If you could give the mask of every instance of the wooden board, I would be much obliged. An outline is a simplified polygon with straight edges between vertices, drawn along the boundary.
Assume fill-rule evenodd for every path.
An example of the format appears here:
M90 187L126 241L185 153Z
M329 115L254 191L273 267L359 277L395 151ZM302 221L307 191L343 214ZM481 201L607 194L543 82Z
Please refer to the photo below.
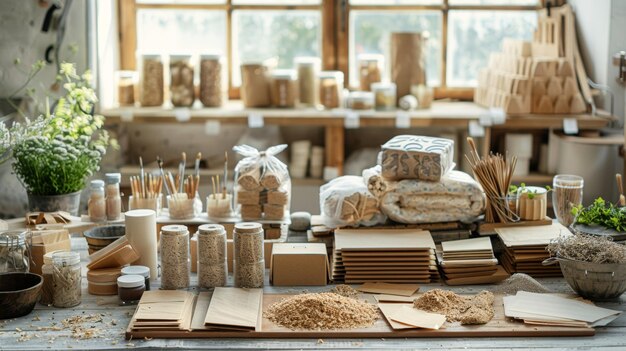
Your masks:
M595 330L591 328L552 327L552 326L529 325L504 317L503 299L501 295L496 295L494 306L495 310L495 316L489 323L482 325L463 326L458 323L446 323L445 329L433 330L423 330L415 329L394 331L384 319L378 319L373 326L366 328L342 330L308 331L292 330L276 325L267 319L263 318L261 331L257 332L187 331L133 331L126 329L126 339L161 338L306 338L314 339L325 338L436 338L483 337L537 337L560 336L566 337L581 336L594 336ZM263 309L265 312L270 305L292 295L274 294L265 294L263 300ZM372 295L363 295L372 303L377 303Z

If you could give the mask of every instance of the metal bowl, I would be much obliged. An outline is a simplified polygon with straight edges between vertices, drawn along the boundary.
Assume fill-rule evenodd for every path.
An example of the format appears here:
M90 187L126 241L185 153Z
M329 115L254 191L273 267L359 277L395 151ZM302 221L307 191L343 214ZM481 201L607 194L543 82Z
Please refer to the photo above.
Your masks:
M125 235L125 225L107 225L103 226L97 227L83 233L84 237L85 237L90 249L95 252L105 247L121 237L121 236Z
M0 319L6 319L20 317L29 314L34 308L40 297L43 280L42 276L32 273L4 273L0 275Z
M563 276L572 289L581 296L591 300L598 301L615 299L621 296L626 290L626 264L598 263L585 262L558 257L551 257L543 262L544 265L552 264L558 262L560 266Z

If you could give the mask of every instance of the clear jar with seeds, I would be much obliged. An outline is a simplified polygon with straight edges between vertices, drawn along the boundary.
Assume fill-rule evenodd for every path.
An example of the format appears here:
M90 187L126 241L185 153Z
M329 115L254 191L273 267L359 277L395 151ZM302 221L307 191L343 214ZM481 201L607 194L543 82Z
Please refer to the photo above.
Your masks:
M384 56L379 54L360 54L357 59L359 68L359 72L360 90L365 91L370 91L371 87L371 84L382 81L382 75L384 63Z
M182 225L168 225L163 227L162 226L160 239L161 247L161 288L166 290L185 289L189 287L190 281L189 248L189 232L186 226Z
M193 103L195 98L194 83L194 68L191 62L191 55L170 55L170 95L172 104L176 107L190 107Z
M341 105L343 88L344 78L343 72L339 71L322 71L319 75L319 91L320 103L327 109L339 108Z
M252 222L236 223L233 234L234 254L233 260L235 287L263 287L265 269L264 256L264 232L261 224Z
M81 275L80 254L76 252L59 251L52 254L54 291L53 292L53 307L66 308L77 306L81 303Z
M140 89L140 100L141 106L159 106L163 104L164 100L164 69L161 57L160 55L153 55L147 54L142 56L141 64L142 62Z
M264 286L265 260L260 261L255 263L250 264L246 264L240 263L236 261L233 262L234 269L234 283L235 287L242 288L261 288Z
M54 284L53 271L54 273L53 265L52 254L57 251L46 253L43 257L43 261L42 270L43 282L41 290L41 297L39 302L43 305L51 306L53 302Z
M201 55L200 60L200 80L199 99L205 107L217 107L222 106L226 95L225 87L228 85L224 83L224 78L226 78L226 70L224 70L223 65L224 60L222 56L218 55Z
M222 225L214 224L205 224L198 227L198 272L199 286L203 288L208 288L221 286L225 286L227 281L227 262L226 231Z

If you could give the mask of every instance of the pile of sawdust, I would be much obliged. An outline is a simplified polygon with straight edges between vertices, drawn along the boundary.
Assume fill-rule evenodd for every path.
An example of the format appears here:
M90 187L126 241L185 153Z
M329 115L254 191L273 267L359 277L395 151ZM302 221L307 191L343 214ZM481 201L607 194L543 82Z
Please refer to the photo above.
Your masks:
M421 310L437 313L444 314L449 322L459 322L462 324L484 324L490 321L494 315L494 307L493 309L494 295L490 292L486 291L482 291L478 294L473 296L462 296L449 291L438 289L434 289L423 294L414 300L414 307Z
M538 293L549 293L553 291L545 287L540 283L529 275L522 273L515 273L510 277L505 280L496 286L493 292L505 294L509 295L513 295L520 291L524 291Z
M270 306L265 315L268 319L277 324L292 329L319 330L346 329L369 327L379 318L377 307L367 302L346 297L330 292L324 293L310 293L292 296Z
M346 297L355 299L359 297L359 292L350 286L348 285L342 284L336 286L332 288L330 292Z

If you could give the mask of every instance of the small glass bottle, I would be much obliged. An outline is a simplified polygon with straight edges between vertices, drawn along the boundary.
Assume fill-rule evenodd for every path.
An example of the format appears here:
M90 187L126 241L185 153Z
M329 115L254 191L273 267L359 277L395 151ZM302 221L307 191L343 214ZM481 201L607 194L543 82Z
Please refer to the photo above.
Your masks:
M270 94L273 107L287 107L291 108L295 107L296 99L298 94L297 77L295 70L284 69L282 70L274 70L272 74Z
M150 290L150 270L148 267L139 265L132 265L134 266L129 266L122 268L121 273L123 275L139 275L144 277L145 283L145 290L148 291Z
M360 54L357 59L359 68L360 91L371 91L371 84L382 81L382 75L384 63L384 56L379 54Z
M91 222L98 222L107 220L106 205L104 190L104 182L101 180L92 180L90 183L90 196L88 202L88 212Z
M141 58L141 66L140 99L140 103L142 107L155 106L161 106L164 101L164 69L161 56L157 54L144 54Z
M194 68L191 62L191 55L170 55L170 96L173 106L178 107L189 107L193 105L195 99L194 82Z
M133 106L135 102L135 88L138 81L138 77L137 72L133 71L116 71L117 87L117 101L120 106Z
M371 84L371 90L374 94L375 98L375 106L376 110L394 110L396 107L397 96L396 93L396 83L388 83L378 82Z
M298 90L300 106L308 107L315 107L318 103L319 98L318 93L318 76L321 65L321 60L317 57L297 57L293 60L297 69Z
M341 106L344 78L343 72L339 71L322 71L319 75L319 91L320 103L327 109L338 108Z
M80 260L80 254L77 252L59 251L61 252L56 252L52 255L53 267L53 279L54 283L53 300L54 307L67 308L76 306L81 303L81 296L82 280Z
M120 219L121 215L121 199L120 188L119 184L121 180L121 173L105 173L106 185L106 215L107 219L111 221Z
M145 278L140 275L123 275L117 278L118 294L120 301L120 305L133 305L138 303L146 289L145 282Z

